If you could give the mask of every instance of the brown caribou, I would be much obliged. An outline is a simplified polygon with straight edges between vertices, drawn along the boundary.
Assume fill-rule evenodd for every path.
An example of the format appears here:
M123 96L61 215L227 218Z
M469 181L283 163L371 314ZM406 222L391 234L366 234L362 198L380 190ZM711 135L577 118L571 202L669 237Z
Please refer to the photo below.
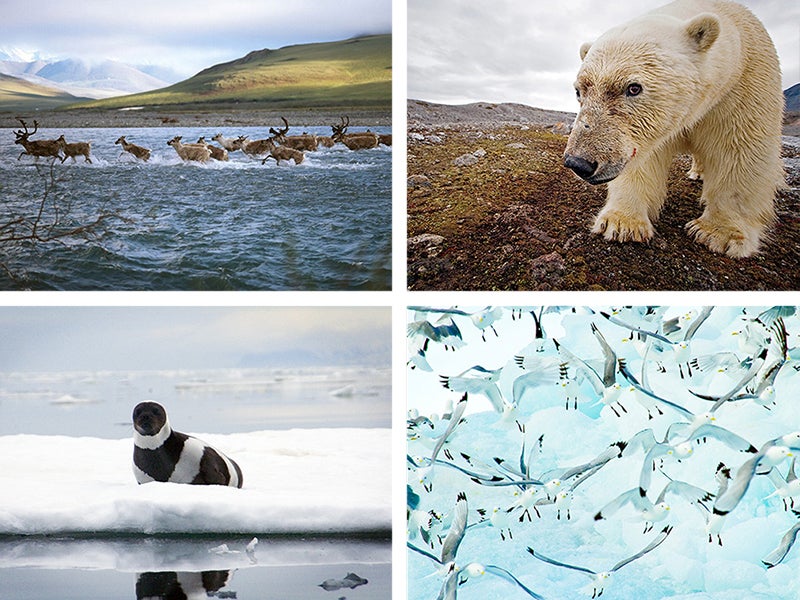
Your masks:
M130 153L135 157L145 162L149 160L151 152L150 149L142 147L127 141L124 136L120 136L115 142L115 144L121 144L123 151L120 156L126 152Z
M353 150L368 149L375 148L379 145L380 140L378 135L370 131L348 134L347 129L350 124L349 117L341 117L341 124L331 126L333 132L331 137L333 141L343 143L348 149Z
M287 136L289 125L285 118L281 117L285 126L283 130L276 130L270 127L270 132L275 140L282 146L304 151L316 151L319 144L318 136L305 133L301 135Z
M59 145L64 155L61 159L62 164L70 156L75 163L76 161L76 156L82 156L85 158L85 162L92 163L90 158L91 142L80 142L70 143L66 142L65 136L62 134L56 141Z
M29 140L29 137L35 134L38 130L38 122L34 119L34 129L31 133L23 119L19 119L25 131L21 130L13 131L16 137L15 144L21 144L25 150L19 154L18 161L23 155L27 154L35 158L47 156L58 158L63 162L61 155L61 146L57 140Z

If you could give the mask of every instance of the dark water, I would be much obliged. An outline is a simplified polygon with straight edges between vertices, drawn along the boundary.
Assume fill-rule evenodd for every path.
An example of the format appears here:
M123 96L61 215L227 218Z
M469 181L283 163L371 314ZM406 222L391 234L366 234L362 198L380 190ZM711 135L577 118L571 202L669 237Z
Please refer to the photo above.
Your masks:
M85 164L82 158L54 164L52 179L48 159L17 158L22 148L14 143L12 130L0 131L0 226L22 216L35 216L49 186L42 223L58 221L66 228L93 222L101 213L113 214L90 240L76 238L33 245L3 243L0 250L0 289L131 290L386 290L391 286L391 149L385 147L355 152L340 145L309 154L300 166L270 161L265 165L236 151L228 163L184 164L165 142L178 134L188 143L203 135L208 139L220 131L227 137L243 134L255 139L264 138L268 128L180 128L163 128L39 130L34 139L53 139L64 133L68 141L92 141L92 164ZM113 143L120 136L154 151L149 163L137 162ZM329 128L306 128L310 133L329 134ZM390 128L373 128L386 133Z
M145 538L92 540L31 538L8 538L0 541L0 600L48 600L132 598L235 598L245 600L270 598L336 600L343 597L356 600L384 600L391 597L391 544L389 540L295 539L274 539L261 537L252 555L241 551L252 537L166 539ZM325 589L319 585L328 580L343 580L348 573L354 573L367 582L354 588ZM222 554L211 551L223 544L228 545L230 553Z

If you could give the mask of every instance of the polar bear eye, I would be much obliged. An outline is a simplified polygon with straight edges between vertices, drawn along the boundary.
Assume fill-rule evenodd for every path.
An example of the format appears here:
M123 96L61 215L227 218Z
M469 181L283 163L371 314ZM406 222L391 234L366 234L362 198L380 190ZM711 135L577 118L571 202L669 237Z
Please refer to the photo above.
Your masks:
M630 97L634 97L640 95L643 90L642 85L635 83L633 83L628 85L626 89L626 96Z

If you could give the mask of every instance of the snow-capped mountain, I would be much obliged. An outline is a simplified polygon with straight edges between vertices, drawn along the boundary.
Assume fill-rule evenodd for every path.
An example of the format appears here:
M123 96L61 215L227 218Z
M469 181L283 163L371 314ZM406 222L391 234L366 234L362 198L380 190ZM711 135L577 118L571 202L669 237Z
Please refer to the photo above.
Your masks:
M24 79L36 84L59 89L77 96L93 98L103 98L153 90L167 86L181 79L178 75L151 65L141 68L111 60L106 60L95 62L77 58L59 58L45 57L41 53L12 48L0 48L0 73ZM146 70L157 75L149 74Z

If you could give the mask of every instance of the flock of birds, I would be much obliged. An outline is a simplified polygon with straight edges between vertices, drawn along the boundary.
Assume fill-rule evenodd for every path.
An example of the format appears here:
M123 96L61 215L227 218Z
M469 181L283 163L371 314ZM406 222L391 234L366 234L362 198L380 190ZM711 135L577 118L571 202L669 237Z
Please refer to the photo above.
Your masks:
M758 532L774 542L774 550L759 558L767 570L786 560L800 530L800 482L795 469L795 456L800 450L800 416L791 393L792 381L800 381L800 315L794 307L774 307L760 310L724 307L674 310L663 307L631 307L599 309L568 307L491 307L473 311L412 306L407 326L408 366L414 377L451 394L442 412L421 413L410 391L407 425L407 544L413 555L421 555L442 580L438 600L455 600L462 585L486 573L512 584L524 596L544 598L518 564L579 572L591 579L583 591L595 599L603 594L613 574L651 552L654 556L677 528L710 548L723 546L727 522L744 523L756 513L779 511L787 516L788 529ZM611 534L601 523L614 522L617 533L630 519L638 523L633 541L642 538L636 550L603 571L572 563L567 552L577 526L582 537ZM433 367L440 364L446 368L460 352L475 356L475 345L485 361L455 374ZM524 328L529 343L520 349L503 345L504 327ZM586 429L566 431L558 415L570 415ZM472 540L469 553L480 547L481 561L458 554L465 541ZM514 546L516 575L501 560ZM547 518L559 524L544 535L536 535ZM553 537L564 531L563 540L555 544ZM414 597L414 581L409 582L409 597ZM492 538L477 532L494 529ZM468 349L467 329L474 340Z

